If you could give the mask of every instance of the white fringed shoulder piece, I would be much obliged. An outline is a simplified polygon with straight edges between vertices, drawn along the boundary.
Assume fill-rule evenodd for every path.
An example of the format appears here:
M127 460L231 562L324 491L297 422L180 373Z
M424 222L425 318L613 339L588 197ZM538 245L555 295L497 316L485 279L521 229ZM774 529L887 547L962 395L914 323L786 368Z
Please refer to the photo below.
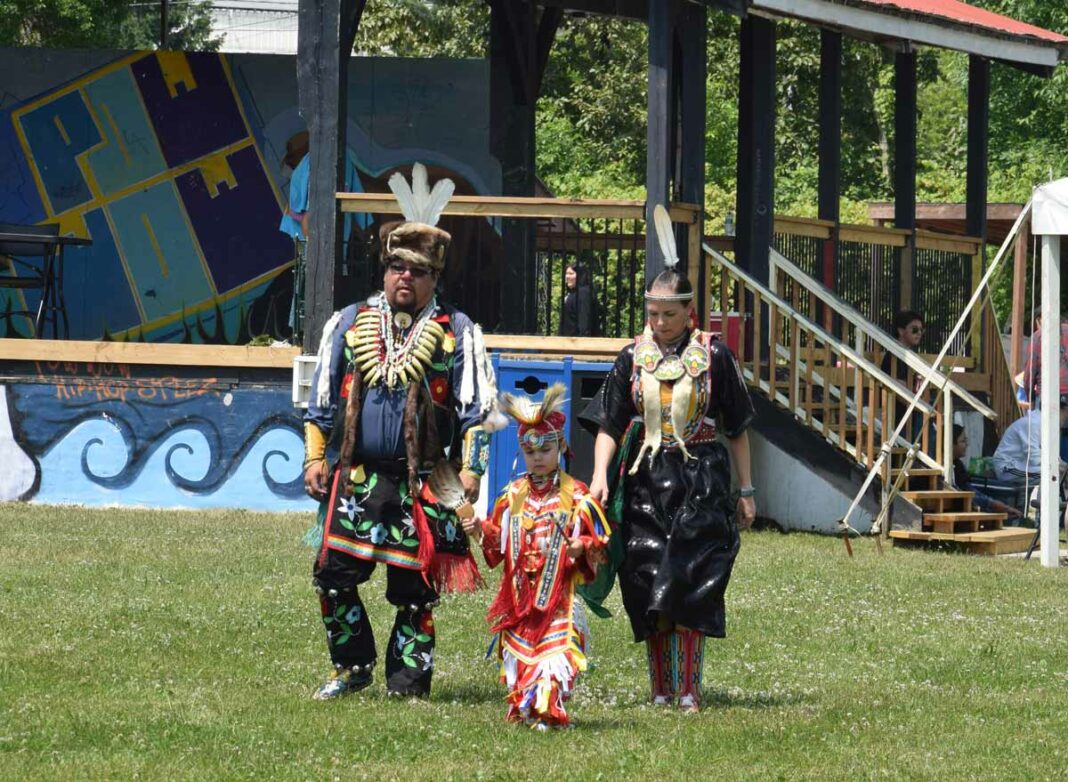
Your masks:
M495 401L497 392L495 378L486 350L485 343L481 327L476 323L473 327L475 362L477 374L478 390L480 401L480 412L485 413L491 409Z
M506 553L508 538L509 540L511 517L510 509L505 509L505 510L502 516L501 531L500 553Z
M330 367L333 336L341 319L341 311L336 311L324 326L317 354L316 370L319 374L316 390L316 402L319 408L326 408L330 405L331 397Z

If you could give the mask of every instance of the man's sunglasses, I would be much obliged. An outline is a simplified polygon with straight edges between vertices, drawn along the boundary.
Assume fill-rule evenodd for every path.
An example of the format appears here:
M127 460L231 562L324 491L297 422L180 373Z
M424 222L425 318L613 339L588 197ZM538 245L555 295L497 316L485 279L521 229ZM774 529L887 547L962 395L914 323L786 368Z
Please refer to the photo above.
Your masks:
M391 263L386 266L387 271L396 276L402 276L407 272L411 277L415 279L423 278L430 273L428 269L424 268L397 263Z

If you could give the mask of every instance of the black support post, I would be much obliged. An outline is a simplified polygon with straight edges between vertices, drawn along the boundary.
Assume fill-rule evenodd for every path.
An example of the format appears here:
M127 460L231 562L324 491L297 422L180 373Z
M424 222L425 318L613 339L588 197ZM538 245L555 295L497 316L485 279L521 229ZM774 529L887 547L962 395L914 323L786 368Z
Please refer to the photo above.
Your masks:
M914 229L916 216L916 150L917 104L916 53L910 52L898 52L895 59L895 144L894 167L895 223L896 228Z
M674 41L674 3L669 0L648 3L647 143L646 202L646 282L652 280L663 268L663 257L653 229L652 213L656 204L667 205L670 201L670 183L672 172L673 125L672 121Z
M535 187L535 107L542 77L556 29L562 17L561 9L547 9L539 16L534 3L527 0L490 0L491 14L490 43L490 149L502 167L502 196L533 196ZM535 222L529 219L503 219L502 226L505 264L501 274L500 297L500 319L494 330L506 333L533 333L537 325L537 276L535 246Z
M775 80L776 68L775 46L776 34L774 22L750 15L741 22L741 46L739 112L737 225L735 251L739 265L766 285L769 279L769 249L773 238L774 218L774 139L776 108Z
M970 235L985 240L987 233L987 194L988 172L987 166L990 76L990 61L972 54L969 61L967 179L966 232Z
M834 290L838 260L837 247L837 224L840 219L842 83L842 33L822 29L821 35L820 87L819 92L819 137L818 218L836 223L829 240L824 241L821 274L822 281L829 289Z
M895 59L895 135L894 170L895 227L912 231L906 246L901 248L896 283L898 290L898 306L902 309L914 308L914 270L916 209L917 62L915 52L898 52Z
M707 304L705 300L706 270L700 245L703 234L704 216L707 43L707 10L704 5L688 4L678 14L676 26L681 54L679 60L681 67L678 77L681 81L679 95L680 103L679 112L681 140L677 165L676 182L679 200L697 205L700 209L696 219L679 238L680 265L687 269L692 283L697 288L696 305L702 325L707 317ZM690 257L691 252L695 252L697 257Z
M298 10L298 38L297 75L300 111L308 126L310 166L309 187L309 229L305 289L305 313L304 352L315 352L323 325L337 305L335 298L336 278L340 259L342 222L335 193L344 188L347 108L347 71L354 39L366 0L300 0Z
M818 187L818 215L820 219L838 222L840 215L841 135L842 99L842 34L824 29L821 33L821 50L819 108L819 164Z
M170 0L160 0L159 49L167 49L169 45L168 39L169 29L169 4Z

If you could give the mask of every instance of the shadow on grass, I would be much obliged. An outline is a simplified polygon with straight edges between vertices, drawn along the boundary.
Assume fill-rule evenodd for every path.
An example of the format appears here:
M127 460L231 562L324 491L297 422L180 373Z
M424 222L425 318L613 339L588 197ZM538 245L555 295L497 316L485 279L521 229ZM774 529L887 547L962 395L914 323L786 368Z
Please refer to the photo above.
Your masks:
M774 708L801 703L807 700L800 695L790 693L778 694L773 694L765 692L750 692L732 693L726 689L702 690L702 708L722 708L763 709Z
M506 691L503 686L499 688L478 684L460 682L434 681L431 699L440 703L457 702L464 704L499 704L504 705L505 701Z

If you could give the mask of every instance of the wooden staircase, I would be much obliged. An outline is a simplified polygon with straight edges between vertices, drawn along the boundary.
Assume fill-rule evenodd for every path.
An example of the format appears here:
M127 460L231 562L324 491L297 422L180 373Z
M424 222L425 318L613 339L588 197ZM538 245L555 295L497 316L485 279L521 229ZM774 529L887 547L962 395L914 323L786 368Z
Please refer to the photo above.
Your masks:
M993 422L1000 415L958 382L958 374L933 368L925 359L903 348L853 308L773 249L770 288L706 244L708 300L717 302L721 313L736 313L746 328L740 328L735 352L745 382L870 472L883 483L883 508L873 525L873 531L899 543L924 542L943 546L951 544L975 553L996 554L1028 550L1034 531L1004 527L1005 515L980 512L973 507L974 494L948 488L944 477L952 464L950 436L955 404L962 402ZM897 529L890 529L891 487L902 474L906 457L912 460L902 478L899 497L917 506L920 513L904 513ZM914 403L915 376L931 378ZM898 418L911 403L910 426L900 425ZM920 435L914 448L903 432L915 429ZM891 353L889 372L882 369L883 353ZM909 373L903 381L896 365L900 360Z
M921 529L891 529L888 536L897 544L926 544L932 546L950 546L972 553L990 555L1022 552L1028 550L1035 532L1025 528L1004 528L1006 514L981 512L973 508L974 492L956 490L945 486L941 471L930 468L913 468L905 474L901 496L919 507L923 513ZM895 480L903 471L899 467L891 472Z

